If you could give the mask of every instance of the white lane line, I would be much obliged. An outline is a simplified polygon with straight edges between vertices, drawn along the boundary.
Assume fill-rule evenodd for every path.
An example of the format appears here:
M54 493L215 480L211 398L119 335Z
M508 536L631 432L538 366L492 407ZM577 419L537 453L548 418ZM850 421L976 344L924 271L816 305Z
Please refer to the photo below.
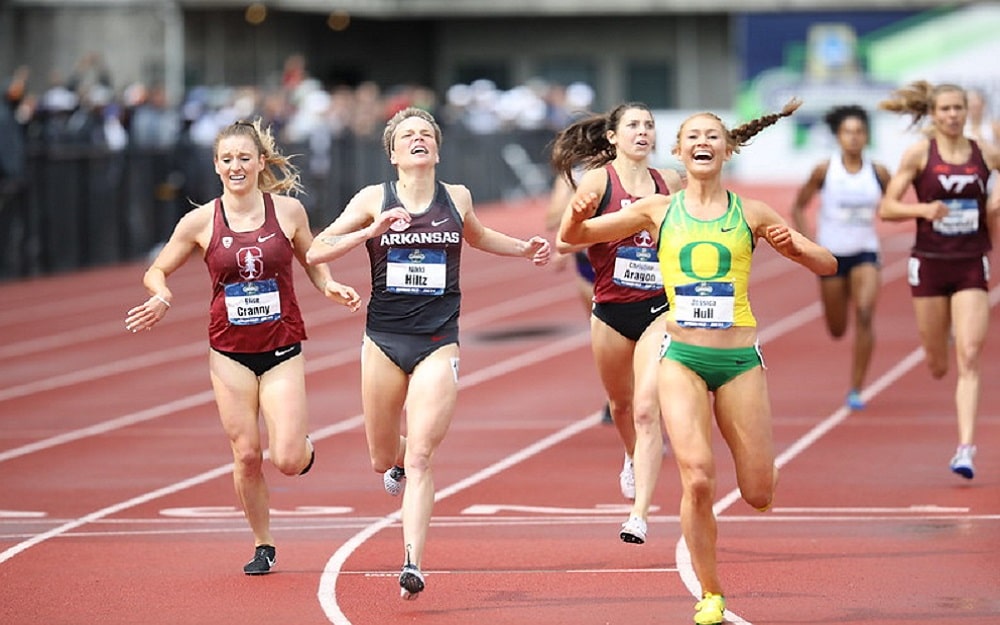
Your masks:
M0 564L31 547L87 524L128 509L183 490L231 473L232 469L231 462L182 481L129 499L66 522L14 545L0 553ZM590 343L590 330L584 330L548 344L527 351L520 355L475 372L461 379L459 385L460 389L488 381L521 367L536 364L579 348ZM316 440L320 440L336 432L359 426L363 420L363 415L356 415L350 419L309 434ZM599 422L599 413L576 423L566 429L575 433L576 429L584 429ZM469 478L440 492L439 496L446 496L470 483ZM391 515L368 527L373 533L385 525L391 524L394 520ZM522 454L537 447L539 443L526 449ZM512 459L520 458L521 454L515 454ZM495 467L504 465L499 463Z
M348 557L370 538L380 531L393 525L399 521L402 510L398 510L373 523L349 539L336 550L324 568L317 591L319 602L328 619L336 625L350 625L351 621L343 614L338 603L336 593L336 582ZM475 485L521 462L598 424L602 417L602 413L598 412L571 424L559 431L481 470L466 478L435 493L435 503ZM589 342L589 331L586 340Z
M831 430L842 423L852 413L846 407L842 406L796 441L783 452L776 457L776 465L780 468L802 453ZM923 348L917 347L862 392L862 397L866 403L870 401L923 361ZM689 550L682 536L675 547L675 559L683 582L694 597L701 598L701 587L694 572ZM732 490L719 500L713 507L714 514L718 517L734 503L741 498L738 488ZM745 625L754 625L738 615L727 610L726 617L730 623ZM989 300L992 307L1000 298L1000 285L989 292Z
M89 426L69 431L0 452L0 463L28 454L147 421L214 401L213 392L208 390L182 397L172 401ZM33 383L0 390L0 401L59 387L110 376L141 367L148 367L191 356L196 352L207 354L207 347L203 341L171 349L164 350L112 364ZM463 332L493 323L498 319L515 316L527 310L545 307L561 300L575 298L577 294L556 289L547 289L507 300L499 304L469 313L462 321ZM309 356L306 362L306 373L310 374L358 361L360 354L360 334L357 348L347 348L327 355ZM362 422L361 418L354 418L317 430L321 433L345 431L356 427Z

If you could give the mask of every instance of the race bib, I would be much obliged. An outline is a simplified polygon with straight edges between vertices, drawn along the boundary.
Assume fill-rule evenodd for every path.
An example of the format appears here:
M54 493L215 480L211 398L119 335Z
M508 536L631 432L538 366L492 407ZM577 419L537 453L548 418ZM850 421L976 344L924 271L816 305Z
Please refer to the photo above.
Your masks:
M278 320L281 316L281 302L276 279L269 279L224 285L225 300L229 322L233 325L253 325Z
M856 203L846 202L845 200L832 211L835 220L844 225L850 226L867 227L873 224L876 208L870 202Z
M641 290L659 290L663 288L661 276L655 250L651 248L631 246L622 246L617 248L613 276L613 281L615 285Z
M418 295L443 295L446 285L446 251L438 249L423 249L389 248L387 257L386 288L387 292Z
M974 199L954 199L944 201L950 211L946 216L933 222L933 231L946 236L953 236L970 234L978 231L979 219L978 202Z
M735 287L733 282L698 282L698 283L674 286L675 297L673 309L675 313L675 321L680 325L685 327L715 329L731 328L734 322Z

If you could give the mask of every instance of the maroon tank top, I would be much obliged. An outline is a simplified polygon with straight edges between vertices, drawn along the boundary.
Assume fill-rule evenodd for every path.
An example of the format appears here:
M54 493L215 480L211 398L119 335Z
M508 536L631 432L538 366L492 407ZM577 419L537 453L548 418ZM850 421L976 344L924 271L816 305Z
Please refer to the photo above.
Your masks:
M595 271L594 290L594 303L627 303L646 300L659 295L663 290L654 240L650 233L644 230L628 237L614 242L597 243L587 248L587 255ZM595 216L616 212L640 198L627 193L612 163L605 164L608 180L604 194ZM669 195L669 190L658 169L647 168L655 184L655 193Z
M294 257L291 243L280 228L271 195L263 194L265 209L264 224L258 229L246 232L236 232L229 228L220 197L215 200L212 236L204 257L212 283L209 328L209 344L215 350L244 353L262 353L304 340L306 336L304 325L294 291L292 268Z
M949 215L939 220L917 219L915 244L912 250L914 255L941 258L966 258L980 256L987 253L991 247L986 220L987 181L990 173L977 143L971 140L971 155L966 163L955 165L945 162L940 156L936 141L933 137L929 142L928 161L923 170L914 178L913 185L919 202L943 201L949 208Z

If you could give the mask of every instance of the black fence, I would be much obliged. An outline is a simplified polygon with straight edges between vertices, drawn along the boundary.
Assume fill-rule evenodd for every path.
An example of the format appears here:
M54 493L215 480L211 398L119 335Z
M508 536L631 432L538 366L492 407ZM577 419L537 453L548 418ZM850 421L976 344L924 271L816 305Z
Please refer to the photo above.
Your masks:
M133 260L145 256L168 237L178 219L195 204L204 203L221 193L221 184L213 168L211 147L180 143L167 149L128 148L122 151L77 146L47 145L29 149L26 177L23 184L6 187L0 194L0 280L39 276ZM543 193L552 179L545 164L551 131L478 135L458 128L446 129L438 173L440 180L468 185L477 204ZM378 138L347 136L313 138L309 145L282 145L283 153L296 155L306 193L300 197L309 212L312 226L318 230L334 220L357 189L395 176Z

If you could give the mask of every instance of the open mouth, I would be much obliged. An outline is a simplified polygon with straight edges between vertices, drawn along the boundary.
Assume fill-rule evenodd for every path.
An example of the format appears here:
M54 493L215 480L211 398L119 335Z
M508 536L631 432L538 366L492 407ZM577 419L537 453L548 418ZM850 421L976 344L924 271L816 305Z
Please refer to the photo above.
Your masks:
M700 162L708 162L712 160L713 156L711 152L707 150L695 150L692 156L693 160Z

